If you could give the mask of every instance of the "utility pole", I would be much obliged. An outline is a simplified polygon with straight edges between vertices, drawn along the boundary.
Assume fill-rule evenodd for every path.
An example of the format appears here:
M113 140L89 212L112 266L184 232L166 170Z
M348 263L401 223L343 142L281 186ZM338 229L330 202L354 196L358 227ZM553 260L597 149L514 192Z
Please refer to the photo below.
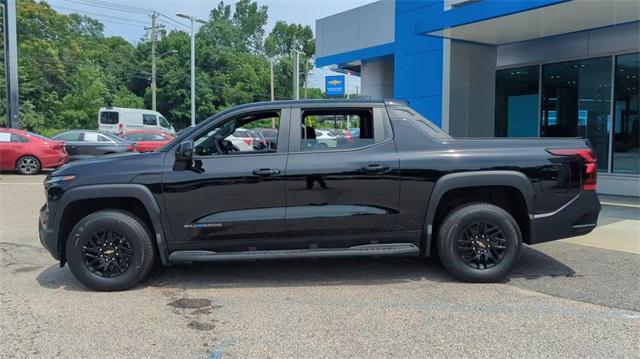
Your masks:
M156 12L153 12L151 16L151 28L145 28L150 30L151 38L151 51L152 71L151 80L152 102L152 110L156 112L156 106L157 80L156 57L156 51L157 29L165 26L157 26L156 22L158 15Z
M270 59L270 89L271 101L275 101L275 96L274 77L274 63L273 59ZM272 128L275 129L276 127L276 119L274 116L272 119Z
M350 99L349 89L350 75L350 71L347 71L346 82L345 86L346 98L349 99Z
M270 59L270 93L271 101L273 101L275 100L275 96L274 77L274 63L273 59Z
M0 0L0 5L4 6L3 12L4 18L4 27L3 31L4 39L4 55L6 83L7 103L7 114L5 126L9 128L19 128L19 104L18 81L18 63L17 58L18 54L16 33L16 0Z
M299 89L299 51L294 49L293 60L293 96L295 100L300 100Z
M304 57L305 64L304 67L304 77L305 75L304 82L304 98L307 99L308 97L307 88L308 90L308 75L309 69L308 67L309 63L308 58Z
M176 14L176 16L188 19L190 20L191 30L191 94L191 127L194 127L196 124L196 97L195 74L195 41L194 22L198 22L204 24L207 22L189 15L183 14Z

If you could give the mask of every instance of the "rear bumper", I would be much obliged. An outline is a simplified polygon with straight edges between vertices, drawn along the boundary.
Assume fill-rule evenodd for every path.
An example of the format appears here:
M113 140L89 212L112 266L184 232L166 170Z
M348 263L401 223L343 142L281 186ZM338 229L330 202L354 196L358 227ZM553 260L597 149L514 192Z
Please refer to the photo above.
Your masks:
M56 168L63 165L68 162L68 155L65 153L60 152L59 154L50 155L44 156L43 155L41 159L42 163L42 168Z
M40 241L43 246L56 260L60 260L61 257L59 252L58 245L57 231L49 227L49 210L46 204L40 209L39 221L38 225L39 237Z
M601 206L597 195L595 191L583 191L560 209L550 213L538 214L532 216L531 225L531 237L530 244L541 243L560 239L588 234L597 226L597 221Z

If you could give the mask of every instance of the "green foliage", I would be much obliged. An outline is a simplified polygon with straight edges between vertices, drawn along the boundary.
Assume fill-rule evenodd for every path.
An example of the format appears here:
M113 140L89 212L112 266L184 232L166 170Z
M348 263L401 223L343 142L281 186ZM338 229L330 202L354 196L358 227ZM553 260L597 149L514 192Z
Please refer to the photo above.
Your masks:
M49 135L71 128L96 128L99 108L111 104L121 107L151 108L150 74L151 70L151 44L146 39L134 45L119 37L105 37L101 22L77 14L65 15L57 13L47 2L32 0L18 0L19 74L20 78L21 120L22 127ZM291 98L292 68L291 54L293 49L304 52L300 61L310 67L315 44L310 26L277 22L271 33L265 37L265 27L267 23L267 7L250 0L240 0L231 5L221 2L211 11L208 22L201 26L196 36L196 121L201 121L219 111L241 103L270 100L270 77L269 58L275 61L276 98ZM157 108L178 130L190 125L190 35L182 31L172 31L164 34L157 44ZM309 89L308 98L322 98L322 93L317 89ZM305 76L302 70L301 85Z
M21 105L19 114L20 122L22 128L31 131L37 131L41 129L44 125L45 119L43 114L35 111L35 106L29 101L24 101Z
M285 56L290 56L293 50L302 51L306 58L310 58L315 52L315 42L313 36L313 32L310 26L304 26L300 24L288 24L283 21L277 21L271 33L266 37L265 44L265 52L268 57L275 58Z

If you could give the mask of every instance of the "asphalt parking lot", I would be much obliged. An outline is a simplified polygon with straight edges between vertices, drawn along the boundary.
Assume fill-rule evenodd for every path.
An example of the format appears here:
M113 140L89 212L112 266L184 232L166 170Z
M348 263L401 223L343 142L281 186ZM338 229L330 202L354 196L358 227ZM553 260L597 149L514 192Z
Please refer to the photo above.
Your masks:
M515 273L505 283L473 285L456 282L436 262L401 258L317 260L225 263L158 268L138 287L122 293L99 293L86 290L41 247L37 235L37 213L44 200L41 176L0 175L0 358L47 357L155 357L159 358L348 357L639 357L640 349L640 208L632 201L603 206L599 228L586 237L526 247Z

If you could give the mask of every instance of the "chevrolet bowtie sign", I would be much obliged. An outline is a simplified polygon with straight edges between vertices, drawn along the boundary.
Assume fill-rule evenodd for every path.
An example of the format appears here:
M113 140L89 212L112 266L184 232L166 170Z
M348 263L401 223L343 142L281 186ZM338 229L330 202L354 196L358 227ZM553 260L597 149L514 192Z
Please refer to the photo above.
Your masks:
M326 96L339 96L341 97L345 95L345 75L338 75L334 76L325 76L325 90Z

